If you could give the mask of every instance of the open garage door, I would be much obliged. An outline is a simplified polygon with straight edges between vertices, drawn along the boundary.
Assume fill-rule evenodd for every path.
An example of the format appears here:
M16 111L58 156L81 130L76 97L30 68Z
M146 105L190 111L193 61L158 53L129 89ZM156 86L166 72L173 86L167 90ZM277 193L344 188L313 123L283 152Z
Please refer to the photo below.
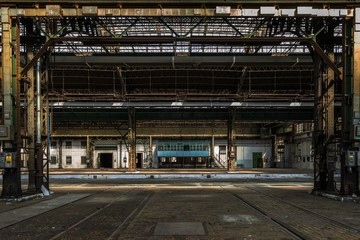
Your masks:
M100 156L99 163L100 168L112 168L113 166L113 153L99 153L99 158Z

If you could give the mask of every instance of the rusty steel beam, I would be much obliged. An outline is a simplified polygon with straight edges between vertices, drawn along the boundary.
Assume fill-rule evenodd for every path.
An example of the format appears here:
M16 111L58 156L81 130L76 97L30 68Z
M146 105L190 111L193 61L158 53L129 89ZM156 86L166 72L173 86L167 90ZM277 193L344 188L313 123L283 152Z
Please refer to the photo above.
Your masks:
M54 43L53 39L50 38L39 50L35 55L23 69L21 72L21 76L22 76L26 75L29 70L34 66L39 58L47 51L49 47L53 45Z
M326 63L334 72L334 73L337 77L342 78L342 74L341 72L335 64L330 58L323 50L313 39L309 39L309 43L313 46L315 50Z
M249 38L239 37L156 37L150 36L142 37L144 36L136 37L84 37L78 36L76 37L60 37L52 38L51 40L56 43L59 42L73 42L77 41L85 43L94 43L95 45L104 44L108 44L129 43L134 44L139 43L143 44L152 43L170 43L179 42L202 43L207 43L214 44L212 43L223 44L233 44L256 45L264 45L268 44L271 45L275 44L279 44L283 42L300 42L307 43L311 41L311 39L303 37L253 37Z
M136 0L123 0L120 5L137 7L151 6L159 8L159 5L164 6L197 6L200 4L212 6L219 5L235 6L238 7L239 5L239 1L228 1L224 3L224 1L216 0L160 0L156 1ZM11 6L18 3L31 7L35 4L52 4L71 5L76 4L90 6L88 5L94 6L92 5L106 6L110 5L115 6L119 6L119 0L91 0L93 1L85 0L25 0L1 0L0 5ZM291 6L305 5L308 6L321 6L328 5L330 1L320 0L299 0L295 1L283 0L245 0L241 2L241 6L259 6L268 5ZM340 0L331 0L331 6L351 6L358 5L358 1Z

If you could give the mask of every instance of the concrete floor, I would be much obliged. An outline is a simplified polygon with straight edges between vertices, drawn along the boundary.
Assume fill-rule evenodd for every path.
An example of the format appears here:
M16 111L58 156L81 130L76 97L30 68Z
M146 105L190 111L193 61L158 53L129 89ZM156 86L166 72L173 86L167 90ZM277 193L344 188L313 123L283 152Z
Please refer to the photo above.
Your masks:
M53 179L51 186L54 195L23 202L0 202L0 239L194 239L356 239L360 239L360 207L358 203L336 201L309 194L312 187L311 179L282 179L264 180L238 179L226 180L204 179L114 179L101 180L70 179Z

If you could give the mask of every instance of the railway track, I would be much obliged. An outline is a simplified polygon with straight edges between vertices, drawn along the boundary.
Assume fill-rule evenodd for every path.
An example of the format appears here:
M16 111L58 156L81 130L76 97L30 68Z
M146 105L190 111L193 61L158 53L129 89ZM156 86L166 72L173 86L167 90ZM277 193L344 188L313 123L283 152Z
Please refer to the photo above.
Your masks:
M105 211L111 211L111 207L117 203L127 199L135 190L135 188L127 192L122 194L111 201L101 208L92 213L85 216L80 220L73 224L49 239L52 240L66 238L65 236L70 236L74 233L72 232L80 229L88 224L91 225L91 222L98 221L97 219L101 214L106 215ZM140 203L136 205L135 209L130 212L120 223L112 232L107 239L113 239L120 234L121 230L137 215L146 204L150 200L153 193L149 193L144 197ZM89 236L93 233L90 231L85 234ZM95 228L91 231L97 231Z
M356 228L335 220L300 206L249 187L245 187L249 192L242 193L241 195L225 188L226 192L227 191L243 203L280 228L294 239L302 239L307 240L320 239L342 239L347 240L354 239L360 239L360 230Z
M85 195L79 197L75 200L72 200L62 204L57 205L53 203L50 205L52 206L47 209L43 210L39 213L33 214L28 214L25 209L30 208L34 206L38 209L44 202L38 202L33 205L32 204L28 204L24 206L14 207L6 211L4 211L0 213L0 217L5 217L9 214L15 213L18 215L18 219L11 221L11 218L8 223L1 225L0 223L0 230L4 229L11 226L21 223L25 221L31 220L31 219L55 210L68 205L71 204L75 203L94 196L97 194L101 194L105 192L110 190L112 188L108 188L89 194L83 194ZM49 200L45 201L45 202L52 201L59 198L68 196L64 194L52 199L50 198Z

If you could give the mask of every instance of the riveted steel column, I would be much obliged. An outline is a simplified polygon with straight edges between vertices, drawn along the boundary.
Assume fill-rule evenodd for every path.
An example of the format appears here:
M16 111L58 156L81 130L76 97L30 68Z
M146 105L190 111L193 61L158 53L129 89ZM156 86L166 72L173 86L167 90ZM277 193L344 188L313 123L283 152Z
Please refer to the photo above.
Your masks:
M20 170L21 164L21 156L20 151L22 142L21 139L20 104L20 87L19 76L20 74L18 66L20 62L20 41L19 28L17 19L11 19L9 15L9 8L3 7L1 10L2 38L2 78L3 100L3 124L11 128L14 131L10 131L10 140L5 140L3 146L5 151L12 152L16 152L16 158L11 161L15 161L15 167L11 168L7 168L3 170L3 181L2 196L3 198L18 197L22 195Z
M34 71L33 67L27 72L28 82L26 91L27 101L27 128L28 154L28 170L29 174L28 187L28 191L35 191L35 120L35 113L34 109L35 105L34 86ZM31 49L28 48L27 58L28 62L32 59L34 55Z
M335 140L334 131L335 127L334 110L334 95L335 85L334 83L335 79L335 75L333 70L327 65L327 78L324 79L325 83L325 86L327 90L325 96L324 94L325 100L325 116L326 126L325 124L326 132L326 154L327 184L326 189L329 191L335 191L335 184L334 175L336 160L336 145L334 141ZM333 48L331 48L329 54L328 54L331 61L334 62L335 59L334 56Z
M324 129L324 125L325 125L323 112L324 108L322 95L323 83L323 67L321 59L316 53L314 56L314 81L315 85L314 104L314 125L313 140L312 144L314 147L314 190L325 190L327 185L327 181L326 174L327 176L326 161L325 135Z
M342 119L341 142L341 191L340 189L341 194L346 195L359 192L359 169L348 162L347 154L351 150L357 151L359 148L359 144L360 136L358 136L360 104L360 75L360 31L360 10L358 9L354 12L358 20L350 19L343 20L343 66L342 107ZM356 31L356 25L358 25L358 31ZM359 20L359 24L355 22Z
M130 108L128 111L129 119L128 137L129 145L129 160L128 171L133 172L136 170L136 127L135 110L134 108Z
M342 132L343 130L342 144L343 148L342 161L342 179L341 193L346 194L359 194L359 163L358 158L360 158L360 99L360 22L360 8L355 8L355 18L350 21L346 21L344 25L345 30L343 35L345 35L343 53L345 62L344 67L345 80L343 90L343 117L342 121L343 125ZM350 157L350 151L357 152L357 158L352 159Z
M236 154L235 135L235 109L231 108L229 111L228 126L228 132L227 136L228 140L228 171L234 171L236 166Z
M357 119L359 119L360 111L360 8L355 8L355 15L354 40L354 55L353 59L354 73L353 83L354 89L353 96L354 94L354 99L353 113L357 115ZM353 187L352 192L358 195L360 192L359 187L359 176L360 160L358 159L357 167L353 167L352 172L352 176L348 178ZM354 126L353 130L355 137L355 143L354 145L355 149L360 150L360 123ZM360 151L357 156L360 158Z

